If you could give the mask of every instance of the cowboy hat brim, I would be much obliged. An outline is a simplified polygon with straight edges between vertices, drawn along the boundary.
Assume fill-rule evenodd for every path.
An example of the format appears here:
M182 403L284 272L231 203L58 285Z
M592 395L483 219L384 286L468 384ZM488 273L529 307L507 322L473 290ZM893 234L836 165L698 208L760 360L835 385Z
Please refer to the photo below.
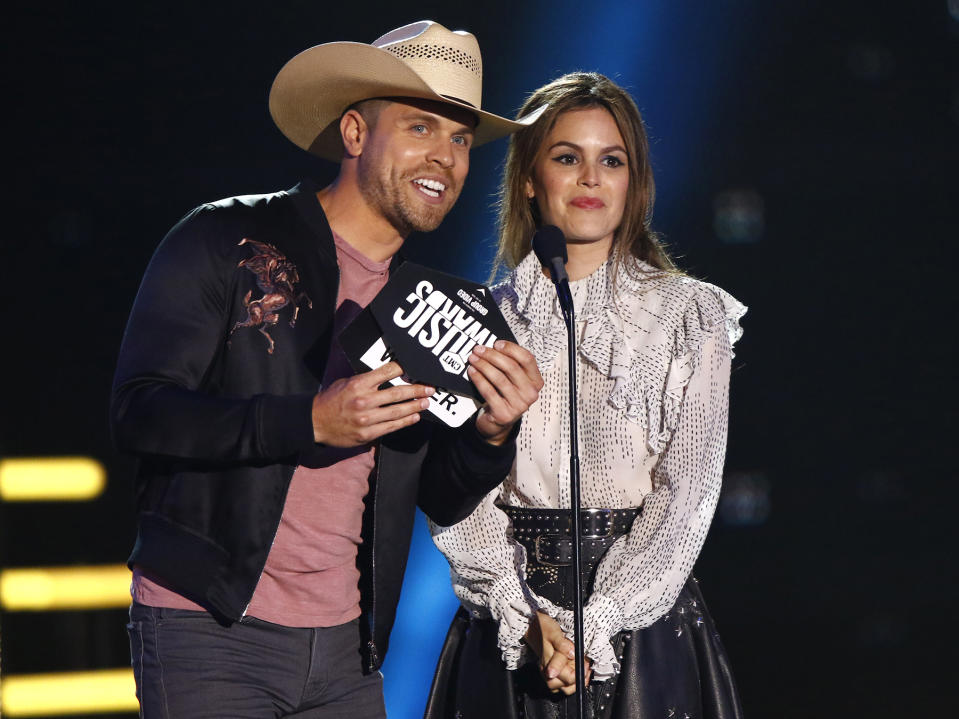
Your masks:
M324 159L341 162L343 149L338 122L344 111L352 105L363 100L380 97L407 97L437 101L465 109L477 117L473 145L479 145L504 136L532 123L536 117L527 117L518 122L484 111L456 98L438 94L409 66L390 52L370 45L352 42L332 42L305 50L290 60L280 71L274 81L269 95L269 109L275 123L284 135L299 147Z

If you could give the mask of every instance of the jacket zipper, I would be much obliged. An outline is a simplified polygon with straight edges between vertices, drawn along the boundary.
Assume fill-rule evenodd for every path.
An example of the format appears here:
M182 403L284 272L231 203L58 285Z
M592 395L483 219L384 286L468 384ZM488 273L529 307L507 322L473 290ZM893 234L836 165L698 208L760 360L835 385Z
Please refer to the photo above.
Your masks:
M330 233L329 237L333 251L333 255L335 268L334 272L336 281L333 286L338 288L341 276L338 257L336 256L335 245L333 242L332 231L327 222L327 226ZM267 558L264 562L264 566L261 568L256 585L254 585L254 593L265 570L266 562L272 549L275 542L279 527L282 520L282 507L281 510L281 515L273 534L273 538L271 541L270 550L268 551ZM241 622L246 616L253 598L252 594L244 609L240 617ZM294 193L287 192L283 194L287 197L292 197L295 205L296 205L296 198ZM334 310L338 293L334 292L333 299ZM323 387L318 387L317 391L321 391ZM375 646L371 647L375 654ZM301 215L300 220L306 219ZM311 233L315 232L314 231L311 226ZM289 485L287 485L287 491L289 491ZM308 221L306 224L311 225ZM284 498L284 505L285 503L285 496Z
M252 593L250 598L241 614L239 621L241 622L246 616L252 601L253 596ZM259 574L257 582L254 586L254 593L265 570L266 561L264 561L264 565ZM269 554L272 550L276 537L277 532L274 532L273 540L271 542L270 549L267 554L267 558L268 560Z
M368 670L371 674L376 669L379 663L378 652L375 642L376 588L376 523L378 494L377 490L379 481L381 445L378 441L375 448L375 460L372 485L370 490L373 494L373 506L370 536L371 546L370 554L371 560L371 579L370 583L371 593L370 609L368 619L370 635L368 642L369 660Z
M274 530L269 550L265 559L252 593L240 617L239 621L242 621L246 616L252 601L257 586L262 578L269 556L272 551L278 532L280 524L282 521L282 508L281 511L281 515L277 522L277 526ZM287 487L287 493L289 490L289 484ZM285 495L284 497L284 506L285 504Z

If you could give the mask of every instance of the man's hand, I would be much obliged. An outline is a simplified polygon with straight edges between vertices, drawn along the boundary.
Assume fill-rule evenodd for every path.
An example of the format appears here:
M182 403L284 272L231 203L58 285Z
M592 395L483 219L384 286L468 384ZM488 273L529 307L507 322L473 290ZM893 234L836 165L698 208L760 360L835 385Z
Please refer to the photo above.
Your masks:
M532 353L512 342L498 339L491 348L476 344L469 358L469 376L486 402L477 415L476 428L489 443L499 445L505 440L514 424L537 398L543 386L543 381Z
M415 384L402 385L380 390L380 385L402 375L403 371L397 362L389 362L380 368L348 378L339 379L316 395L313 400L312 415L315 441L329 446L340 447L354 447L368 443L384 435L415 423L419 420L419 412L429 407L429 398L436 390L432 387Z
M531 620L525 637L527 643L539 659L539 665L543 678L552 693L561 692L571 696L576 691L575 668L575 650L573 642L566 637L558 623L542 611L537 613ZM591 675L590 661L586 660L585 683L589 683Z

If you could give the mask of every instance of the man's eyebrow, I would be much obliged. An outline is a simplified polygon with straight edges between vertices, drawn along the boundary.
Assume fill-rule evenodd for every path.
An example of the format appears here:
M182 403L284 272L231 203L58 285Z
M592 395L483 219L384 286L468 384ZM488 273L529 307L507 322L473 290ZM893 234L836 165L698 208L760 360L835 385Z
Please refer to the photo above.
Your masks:
M447 120L455 123L456 121L441 115L437 114L414 110L400 116L401 121L406 122L420 122L434 125L441 119ZM466 134L471 135L475 134L475 129L466 124L458 123L459 127L454 129L453 134Z

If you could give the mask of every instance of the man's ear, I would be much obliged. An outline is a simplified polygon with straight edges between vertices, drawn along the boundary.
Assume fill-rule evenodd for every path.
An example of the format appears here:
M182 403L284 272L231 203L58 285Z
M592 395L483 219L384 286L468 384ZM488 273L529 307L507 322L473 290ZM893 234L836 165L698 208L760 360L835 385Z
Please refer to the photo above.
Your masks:
M348 109L340 119L340 131L346 155L356 157L362 154L363 149L369 138L369 127L360 113L354 109Z

